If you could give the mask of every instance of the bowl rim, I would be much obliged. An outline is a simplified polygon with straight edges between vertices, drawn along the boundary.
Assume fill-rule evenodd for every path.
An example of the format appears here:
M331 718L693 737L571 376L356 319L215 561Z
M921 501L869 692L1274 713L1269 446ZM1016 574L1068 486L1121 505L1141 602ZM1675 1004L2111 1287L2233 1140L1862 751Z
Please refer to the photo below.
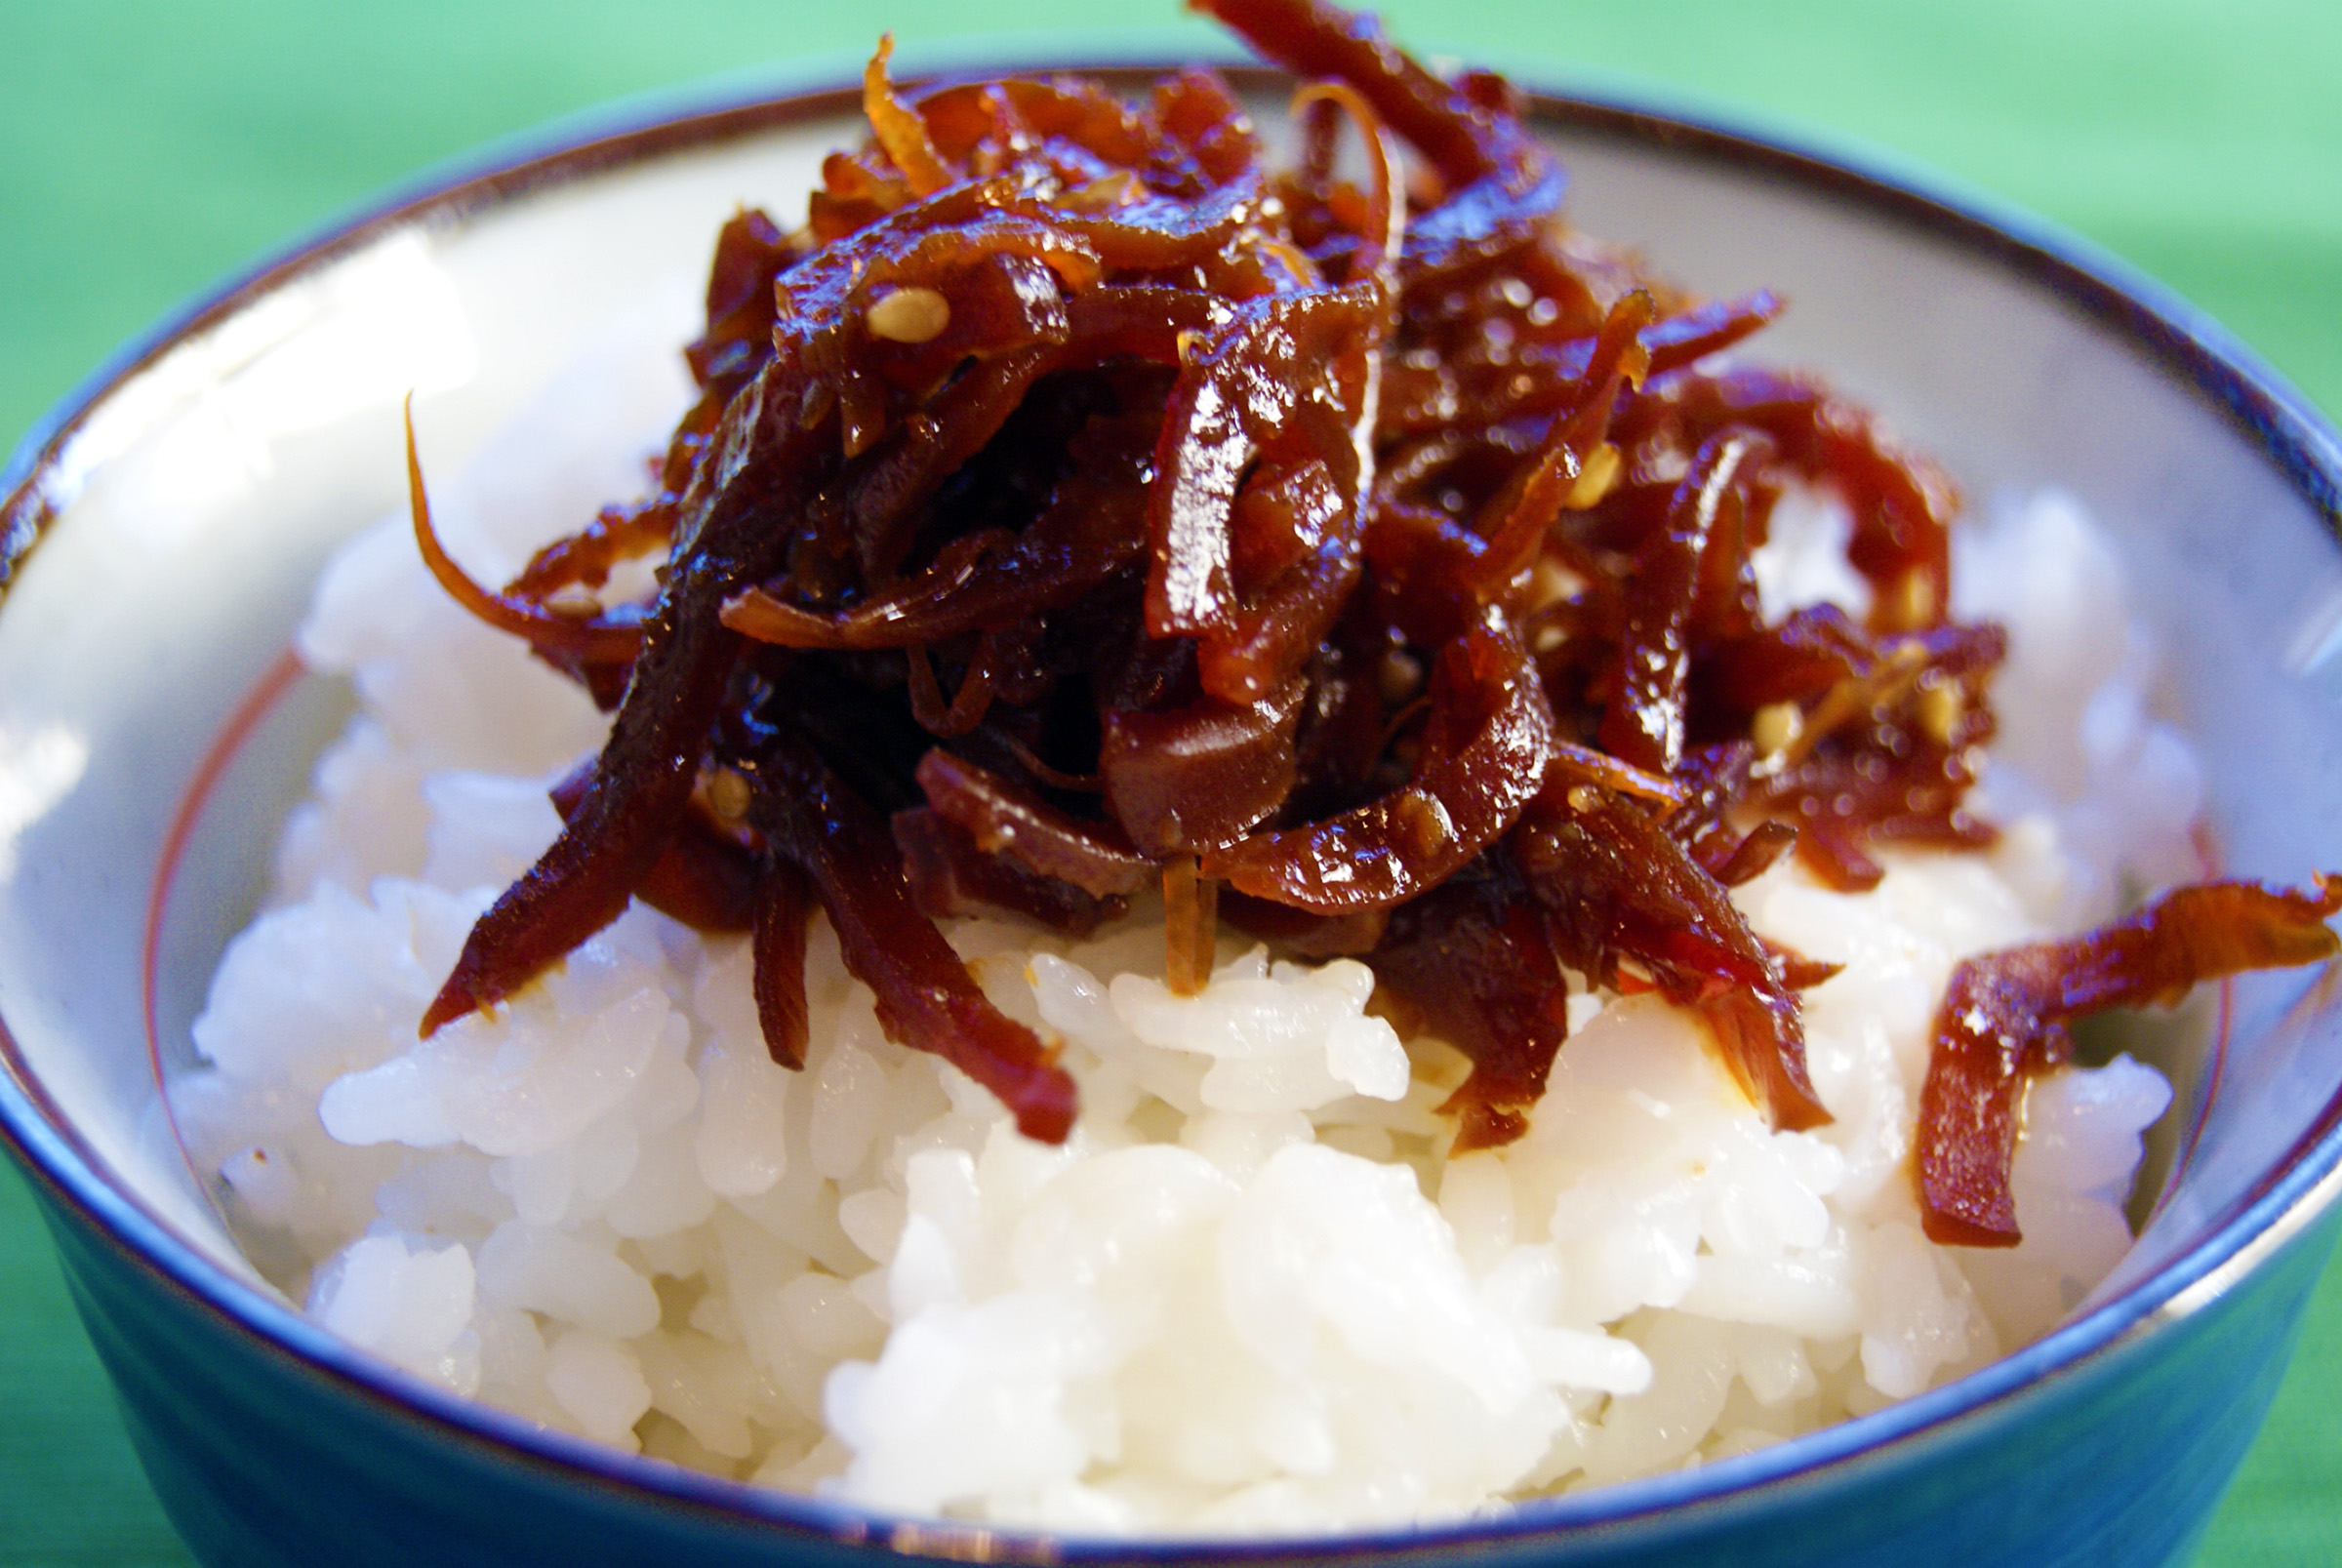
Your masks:
M1600 1527L1614 1529L1693 1505L1727 1505L1759 1486L1816 1476L1986 1417L1998 1402L2039 1384L2074 1376L2144 1335L2197 1311L2316 1222L2342 1192L2342 1092L2174 1262L2045 1336L1946 1386L1765 1449L1680 1471L1521 1504L1499 1515L1290 1538L1073 1536L910 1518L695 1472L553 1431L446 1390L358 1350L210 1260L116 1178L43 1089L0 1016L0 1141L51 1204L139 1270L265 1354L290 1357L390 1418L424 1417L443 1434L505 1462L627 1489L736 1524L965 1560L1274 1561L1360 1548L1410 1556ZM2302 395L2207 315L2104 250L2040 219L1884 153L1845 145L1657 92L1548 87L1521 82L1528 122L1793 187L1859 215L1899 224L2052 294L2148 358L2261 453L2336 539L2342 539L2342 438ZM780 82L695 87L629 100L489 145L395 187L198 294L115 352L34 425L0 471L0 599L30 551L80 492L75 447L97 412L172 349L299 277L327 267L405 225L460 226L530 194L861 110L861 86L818 61ZM1202 57L1245 90L1274 89L1292 78L1208 44L1176 60L1150 50L1063 44L1005 51L995 42L962 50L930 80L1074 70L1130 89Z

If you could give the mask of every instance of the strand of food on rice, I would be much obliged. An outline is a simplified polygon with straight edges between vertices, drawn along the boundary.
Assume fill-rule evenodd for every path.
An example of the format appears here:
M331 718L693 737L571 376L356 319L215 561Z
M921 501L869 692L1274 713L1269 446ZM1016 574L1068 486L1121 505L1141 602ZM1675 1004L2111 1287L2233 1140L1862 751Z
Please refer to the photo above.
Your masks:
M543 551L500 592L469 583L435 541L409 430L414 527L434 575L481 617L521 636L616 712L608 745L560 789L561 836L481 919L422 1024L424 1034L520 988L640 898L706 929L753 929L756 1003L776 1061L805 1061L805 921L818 902L892 1038L949 1060L996 1094L1030 1138L1063 1141L1077 1098L1049 1045L988 1002L933 922L989 904L1083 934L1160 881L1175 985L1199 985L1218 916L1310 956L1361 955L1388 998L1472 1059L1450 1102L1459 1152L1518 1139L1564 1039L1568 972L1697 1010L1737 1080L1783 1130L1829 1120L1807 1078L1797 992L1833 972L1756 937L1728 894L1788 853L1836 890L1876 885L1878 845L1978 849L1994 836L1962 804L1995 723L1986 688L2006 648L1999 627L1948 620L1952 484L1814 381L1709 363L1779 313L1773 295L1696 302L1563 224L1563 181L1493 74L1439 79L1389 46L1374 23L1307 0L1210 0L1206 7L1302 78L1300 161L1272 171L1234 95L1210 71L1176 73L1139 109L1079 79L995 81L897 93L883 43L865 79L871 142L829 157L801 230L743 212L719 235L703 335L687 355L702 394L673 436L653 494ZM2329 959L2342 880L2307 894L2230 883L2185 891L2100 932L1964 963L1941 1007L1916 1144L1922 1219L1939 1242L2014 1245L2009 1175L2022 1082L2069 1054L2068 1022L2244 969ZM1834 490L1853 519L1845 559L1874 596L1865 623L1827 602L1764 619L1750 559L1789 486ZM655 601L604 603L612 567L665 550ZM1345 126L1363 148L1363 185L1335 176Z

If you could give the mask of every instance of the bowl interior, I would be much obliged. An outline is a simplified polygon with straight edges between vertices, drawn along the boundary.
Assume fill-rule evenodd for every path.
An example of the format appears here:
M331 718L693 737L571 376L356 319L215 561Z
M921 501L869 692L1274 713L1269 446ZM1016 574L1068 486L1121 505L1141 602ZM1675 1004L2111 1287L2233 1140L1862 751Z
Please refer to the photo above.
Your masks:
M1948 468L1974 508L1998 496L2056 489L2073 495L2118 543L2134 609L2160 640L2157 702L2195 744L2206 778L2205 856L2218 874L2299 881L2342 849L2342 559L2335 546L2330 445L2323 481L2305 482L2277 450L2285 437L2240 405L2239 386L2207 369L2199 321L2157 322L2140 304L2079 285L2058 263L2080 248L2059 238L1982 245L1949 233L1929 214L1883 212L1824 171L1763 169L1622 136L1564 137L1576 221L1595 233L1631 240L1701 292L1722 295L1770 284L1792 302L1755 357L1819 369ZM2132 1021L2131 1041L2174 1077L2179 1099L2154 1135L2142 1181L2154 1209L2137 1246L2093 1297L2111 1301L2179 1258L2265 1185L2280 1157L2329 1124L2342 1070L2330 996L2297 974L2241 978L2229 987L2216 1032L2201 1012L2175 1028L2153 1016Z
M548 160L389 212L235 289L124 369L35 461L11 521L41 517L47 531L17 566L0 618L0 1007L23 1081L88 1164L219 1267L258 1284L186 1168L161 1116L141 981L153 892L178 814L216 741L284 650L334 543L404 503L399 406L410 391L434 463L456 468L591 350L656 377L688 336L715 226L743 202L794 221L826 149L858 134L849 99L831 97ZM1691 287L1719 296L1771 285L1794 302L1755 357L1822 370L1946 464L1971 499L2052 486L2074 494L2118 539L2136 605L2163 637L2163 702L2200 747L2208 784L2207 831L2223 871L2292 880L2342 858L2342 560L2321 503L2298 428L2268 423L2259 389L2173 327L2059 261L1875 185L1713 137L1662 137L1629 114L1549 108L1544 126L1572 170L1575 220L1591 232L1637 245ZM2299 975L2239 982L2223 1069L2206 1073L2201 1029L2160 1047L2183 1089L2171 1127L2202 1126L2167 1182L2140 1245L2099 1295L2118 1297L2184 1256L2268 1185L2278 1159L2322 1134L2342 1077L2335 1009ZM158 929L151 1010L163 1065L183 1060L213 966L264 885L274 829L339 712L330 692L279 703L210 791ZM610 495L581 492L579 518Z

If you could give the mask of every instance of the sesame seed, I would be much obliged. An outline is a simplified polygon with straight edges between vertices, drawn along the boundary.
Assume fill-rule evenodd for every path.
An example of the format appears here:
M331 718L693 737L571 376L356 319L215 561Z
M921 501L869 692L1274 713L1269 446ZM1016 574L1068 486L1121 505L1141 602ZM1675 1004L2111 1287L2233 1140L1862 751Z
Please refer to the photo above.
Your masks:
M940 336L950 323L950 303L939 291L922 287L899 288L877 300L866 312L866 326L872 337L909 344L925 343Z

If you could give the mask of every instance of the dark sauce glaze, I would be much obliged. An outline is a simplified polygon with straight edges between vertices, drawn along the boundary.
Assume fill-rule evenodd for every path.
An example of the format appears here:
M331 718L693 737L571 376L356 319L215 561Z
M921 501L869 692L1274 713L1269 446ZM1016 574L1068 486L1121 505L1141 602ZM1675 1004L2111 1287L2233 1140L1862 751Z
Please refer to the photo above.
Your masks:
M2006 648L1999 628L1947 621L1952 484L1813 380L1709 362L1779 313L1775 296L1696 302L1562 221L1563 181L1492 74L1439 79L1390 46L1373 23L1309 0L1214 0L1206 7L1304 79L1298 164L1272 171L1232 92L1207 70L1171 75L1137 108L1079 79L1005 80L897 94L880 49L865 80L870 142L830 155L800 230L744 212L718 235L704 336L686 353L702 388L644 500L608 509L495 593L468 583L437 548L410 441L416 534L442 583L616 710L610 743L563 787L560 838L481 920L422 1025L426 1033L523 985L639 897L701 926L755 932L758 1004L776 1061L803 1060L803 922L818 901L895 1038L950 1059L998 1094L1029 1137L1063 1140L1076 1096L1049 1046L983 999L932 922L975 903L1083 931L1159 877L1174 982L1201 984L1215 910L1307 954L1353 953L1474 1064L1450 1103L1463 1150L1517 1138L1564 1038L1565 971L1697 1010L1728 1068L1780 1128L1827 1122L1807 1076L1797 992L1831 971L1756 938L1727 894L1787 853L1835 889L1875 886L1879 846L1981 847L1993 836L1962 805L1993 724L1987 686ZM1969 961L1941 1014L1917 1142L1922 1215L1939 1241L2013 1244L2007 1163L2022 1081L2062 1058L2065 1023L2242 969L2330 958L2342 883L2307 895L2214 883L2087 936ZM1853 521L1846 559L1874 593L1865 623L1827 606L1764 620L1750 560L1788 487L1834 491ZM665 552L654 601L601 602L614 564ZM1335 175L1345 132L1364 148L1362 185ZM2080 968L2120 978L2061 990Z

